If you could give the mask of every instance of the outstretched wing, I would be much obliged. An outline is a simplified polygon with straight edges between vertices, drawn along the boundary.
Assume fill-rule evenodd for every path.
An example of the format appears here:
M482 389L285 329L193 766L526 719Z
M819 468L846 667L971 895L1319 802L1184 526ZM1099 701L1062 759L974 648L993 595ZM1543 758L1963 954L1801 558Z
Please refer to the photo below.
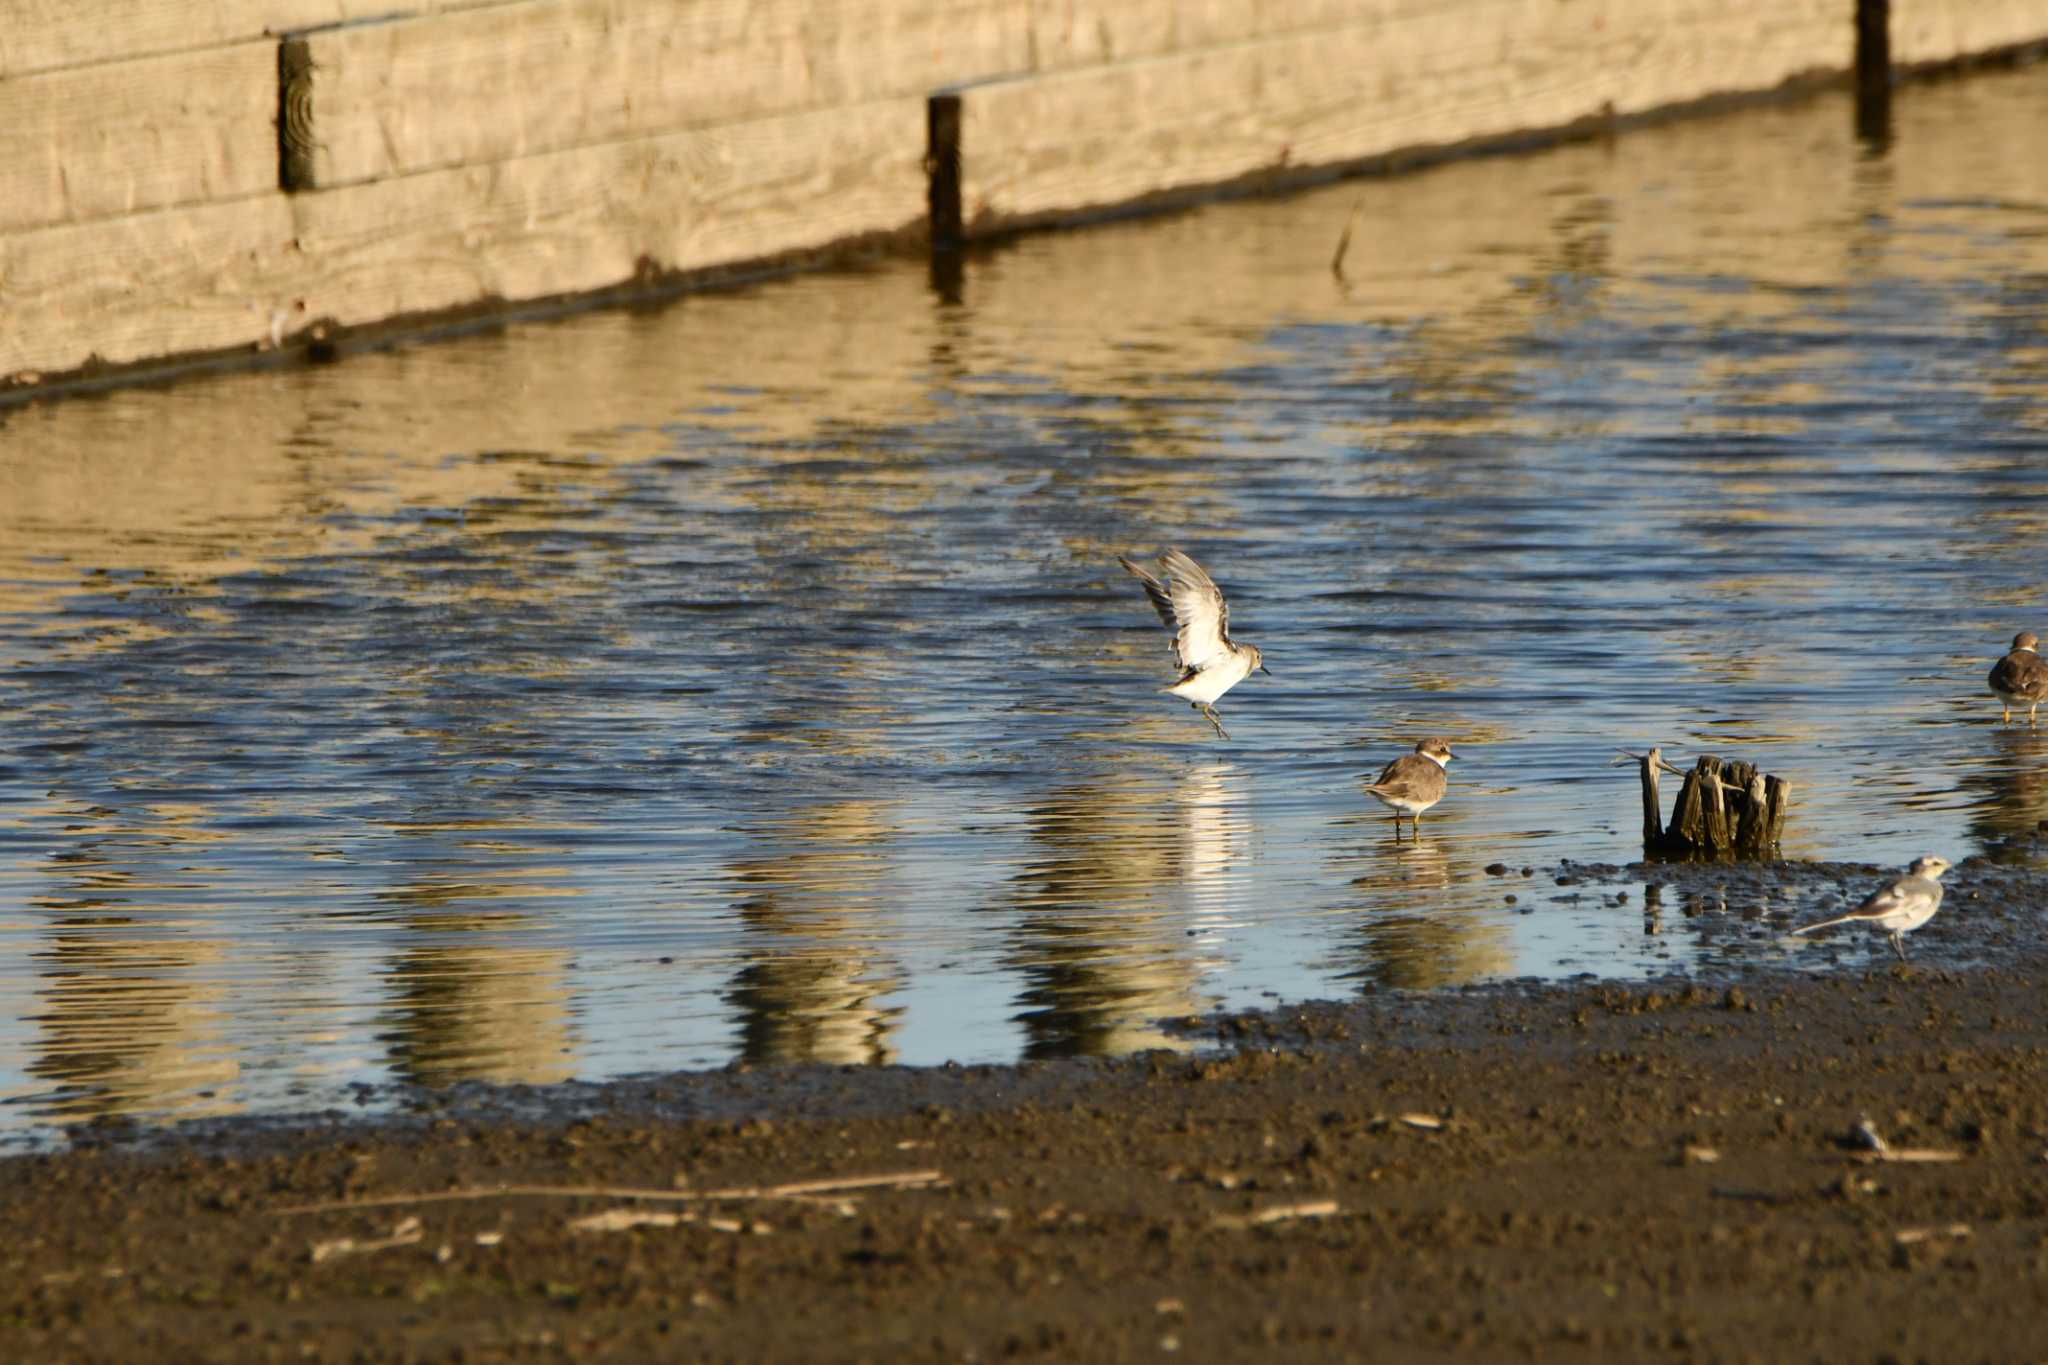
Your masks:
M1196 561L1178 550L1168 550L1159 560L1167 578L1164 583L1128 558L1120 557L1118 562L1141 582L1163 623L1174 632L1175 662L1185 671L1199 671L1224 650L1228 609L1220 590Z
M1175 618L1172 600L1166 588L1146 570L1126 557L1118 556L1118 563L1131 574L1139 579L1162 622L1169 630L1178 630L1178 624Z
M1170 593L1178 629L1176 645L1182 667L1198 671L1228 649L1227 634L1228 606L1221 591L1200 564L1177 549L1168 549L1160 559L1169 576Z

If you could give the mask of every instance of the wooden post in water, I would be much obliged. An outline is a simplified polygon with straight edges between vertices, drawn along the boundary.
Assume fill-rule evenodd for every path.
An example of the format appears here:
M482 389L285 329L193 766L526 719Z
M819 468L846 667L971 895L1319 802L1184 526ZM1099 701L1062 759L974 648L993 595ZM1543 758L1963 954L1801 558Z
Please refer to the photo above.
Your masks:
M1878 150L1888 146L1891 138L1891 103L1892 65L1889 22L1891 0L1855 0L1855 126L1858 139Z
M1666 767L1659 748L1653 747L1638 760L1643 809L1644 846L1647 850L1658 844L1663 839L1662 811L1660 793L1660 769Z
M930 96L927 105L927 136L928 214L930 245L934 251L957 251L963 238L964 222L961 189L961 153L962 107L958 91L941 91Z
M1644 755L1625 755L1638 761L1642 798L1645 855L1661 857L1735 856L1770 857L1781 837L1789 804L1789 783L1758 771L1753 764L1739 761L1728 763L1712 755L1700 755L1692 771L1687 773L1668 825L1660 825L1661 808L1658 773L1680 771L1663 761L1659 747Z

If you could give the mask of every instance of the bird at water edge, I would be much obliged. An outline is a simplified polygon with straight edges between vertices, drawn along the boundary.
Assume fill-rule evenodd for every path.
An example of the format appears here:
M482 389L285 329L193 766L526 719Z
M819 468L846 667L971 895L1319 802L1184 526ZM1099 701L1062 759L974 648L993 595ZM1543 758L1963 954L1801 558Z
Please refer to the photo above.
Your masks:
M1416 743L1413 753L1399 757L1386 766L1375 781L1365 784L1364 790L1393 811L1397 836L1402 813L1409 816L1419 834L1419 815L1439 802L1447 790L1447 764L1454 756L1449 741L1439 738L1428 738Z

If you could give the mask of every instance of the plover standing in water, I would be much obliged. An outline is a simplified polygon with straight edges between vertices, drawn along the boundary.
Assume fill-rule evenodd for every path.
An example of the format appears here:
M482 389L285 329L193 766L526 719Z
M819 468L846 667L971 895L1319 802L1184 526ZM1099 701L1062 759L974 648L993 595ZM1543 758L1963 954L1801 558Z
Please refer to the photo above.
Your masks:
M2043 700L2048 700L2048 664L2037 652L2038 638L2033 632L2020 632L2013 640L2011 650L1993 666L1988 679L1989 690L2001 700L2004 711L2002 723L2009 723L2014 704L2027 705L2029 725L2035 724L2035 710Z
M1793 934L1802 935L1845 923L1865 923L1884 930L1901 961L1906 961L1902 936L1920 927L1933 917L1942 902L1943 890L1938 878L1952 866L1946 859L1929 854L1914 861L1904 876L1871 895L1851 912L1793 930Z
M1446 765L1454 756L1448 741L1440 738L1428 738L1417 743L1413 753L1397 758L1385 767L1374 782L1365 784L1364 790L1393 811L1397 835L1401 814L1407 813L1419 834L1419 815L1441 801L1447 789Z
M1163 623L1174 632L1174 657L1183 674L1167 691L1186 699L1209 720L1220 738L1229 739L1212 704L1255 669L1266 672L1259 647L1232 642L1227 633L1228 606L1220 589L1198 563L1178 549L1168 549L1158 560L1167 579L1164 583L1129 559L1119 556L1118 562L1140 581Z

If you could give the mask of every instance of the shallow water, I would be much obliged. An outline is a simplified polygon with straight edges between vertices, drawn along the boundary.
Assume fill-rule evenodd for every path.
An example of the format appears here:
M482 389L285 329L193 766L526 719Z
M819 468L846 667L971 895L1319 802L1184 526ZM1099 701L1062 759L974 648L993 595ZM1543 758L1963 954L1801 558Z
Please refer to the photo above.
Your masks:
M334 1104L361 1082L591 1078L734 1061L984 1061L1177 1045L1157 1022L1213 1006L1530 975L1663 973L1781 951L1775 935L1716 933L1707 915L1646 935L1640 905L1553 884L1558 859L1628 860L1638 853L1634 773L1607 764L1617 746L1744 757L1796 784L1787 854L1886 863L1987 853L2048 814L2048 729L2002 728L1982 678L2016 629L2041 629L2048 445L2048 69L1907 89L1888 149L1858 145L1847 100L1831 96L1557 149L1015 243L969 260L956 281L909 261L501 331L312 369L220 377L0 413L0 1126L18 1137L100 1115L172 1118ZM1115 558L1171 544L1205 561L1271 668L1223 699L1228 744L1173 698L1166 637ZM1458 744L1451 796L1401 840L1358 781L1427 733ZM1345 279L1328 261L1356 204Z

